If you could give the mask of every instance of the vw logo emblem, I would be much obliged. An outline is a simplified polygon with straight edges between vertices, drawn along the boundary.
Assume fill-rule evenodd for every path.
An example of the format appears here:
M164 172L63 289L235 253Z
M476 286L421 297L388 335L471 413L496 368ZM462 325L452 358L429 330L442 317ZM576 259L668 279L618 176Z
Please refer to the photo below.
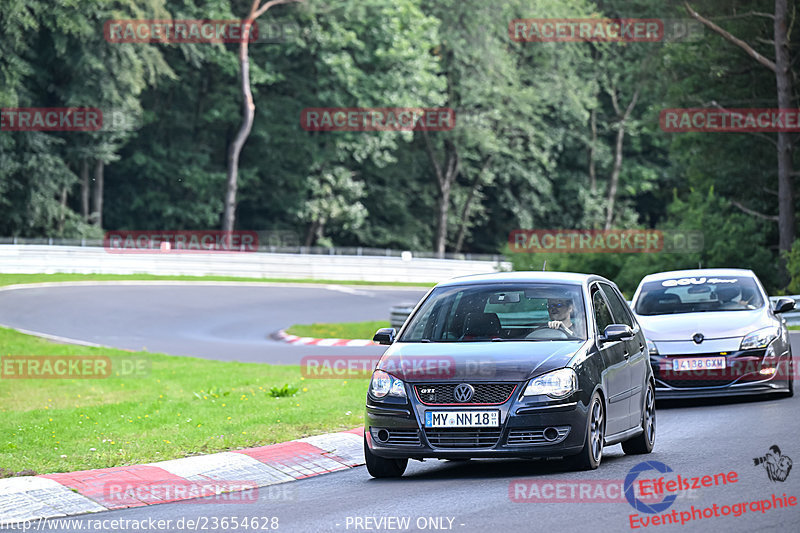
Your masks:
M463 403L468 402L473 399L474 393L474 389L471 385L467 384L460 384L455 387L454 392L454 396L457 401Z
M704 335L701 333L697 333L693 335L692 340L693 338L694 343L699 344L701 344L702 343L704 339Z

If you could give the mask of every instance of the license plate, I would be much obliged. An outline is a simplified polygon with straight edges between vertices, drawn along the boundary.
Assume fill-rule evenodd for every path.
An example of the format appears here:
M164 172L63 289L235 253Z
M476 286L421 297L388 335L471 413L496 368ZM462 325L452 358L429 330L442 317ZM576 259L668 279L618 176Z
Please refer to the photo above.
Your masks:
M495 410L488 411L425 411L425 427L434 428L453 428L476 427L499 427L499 411Z
M706 358L687 358L673 359L672 363L673 371L709 370L717 370L726 368L726 357L708 357Z

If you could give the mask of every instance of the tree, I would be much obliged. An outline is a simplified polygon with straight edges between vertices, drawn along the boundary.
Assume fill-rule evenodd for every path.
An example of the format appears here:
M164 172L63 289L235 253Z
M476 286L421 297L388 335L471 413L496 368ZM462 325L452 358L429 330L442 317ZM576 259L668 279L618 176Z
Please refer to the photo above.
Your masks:
M426 6L427 11L441 20L440 41L437 51L447 84L445 105L456 111L456 127L452 131L422 134L437 192L433 251L440 257L445 254L451 223L451 204L454 197L463 198L460 212L466 219L478 186L497 187L491 191L501 191L494 201L507 204L502 208L512 215L504 218L507 224L529 224L544 202L541 197L549 194L552 184L550 178L570 122L586 118L591 91L583 76L589 60L586 48L579 43L560 43L556 46L541 46L536 43L508 43L507 28L513 19L535 17L578 17L588 15L588 5L581 0L539 2L534 7L527 2L515 1L492 7L484 2L470 0L432 3ZM455 220L458 228L455 244L459 250L466 240L466 228L470 221ZM495 247L498 240L496 236L488 246ZM466 188L465 195L455 189Z
M228 232L233 231L235 222L236 197L238 182L239 156L252 128L255 111L255 104L253 99L250 78L250 66L248 50L250 32L244 32L239 44L240 88L243 100L242 105L242 122L238 132L229 148L227 166L227 188L225 197L222 230ZM267 11L274 6L294 2L300 2L304 0L270 0L262 5L262 0L253 0L250 10L243 23L246 28L252 29L252 25Z
M775 0L773 14L761 13L750 13L751 15L771 18L773 22L773 40L775 60L770 60L755 50L751 45L735 36L695 11L688 2L683 3L690 16L697 20L729 42L744 50L751 58L774 73L776 82L778 109L792 109L793 93L790 47L788 27L789 23L788 4L787 0ZM793 173L793 143L792 134L786 131L777 133L778 214L779 246L780 253L789 253L794 240L795 228L795 216L792 181Z

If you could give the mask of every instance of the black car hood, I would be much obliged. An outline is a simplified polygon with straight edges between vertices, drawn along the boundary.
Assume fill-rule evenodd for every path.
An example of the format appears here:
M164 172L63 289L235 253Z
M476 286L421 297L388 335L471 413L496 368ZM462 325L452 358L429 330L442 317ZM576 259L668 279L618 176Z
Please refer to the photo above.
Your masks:
M378 363L377 368L388 372L396 377L408 382L437 382L457 380L490 381L522 381L552 370L565 367L576 352L589 341L513 341L491 342L415 343L396 343L389 348Z

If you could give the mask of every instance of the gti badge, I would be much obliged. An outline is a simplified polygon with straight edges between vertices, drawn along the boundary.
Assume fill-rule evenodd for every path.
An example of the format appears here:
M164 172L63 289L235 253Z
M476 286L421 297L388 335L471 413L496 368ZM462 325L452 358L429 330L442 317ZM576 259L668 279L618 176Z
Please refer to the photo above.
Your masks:
M704 335L701 333L695 333L692 338L695 344L700 344L702 343L704 339Z
M473 399L474 393L474 389L471 385L467 384L460 384L455 387L454 392L454 396L457 401L463 403L468 402Z

